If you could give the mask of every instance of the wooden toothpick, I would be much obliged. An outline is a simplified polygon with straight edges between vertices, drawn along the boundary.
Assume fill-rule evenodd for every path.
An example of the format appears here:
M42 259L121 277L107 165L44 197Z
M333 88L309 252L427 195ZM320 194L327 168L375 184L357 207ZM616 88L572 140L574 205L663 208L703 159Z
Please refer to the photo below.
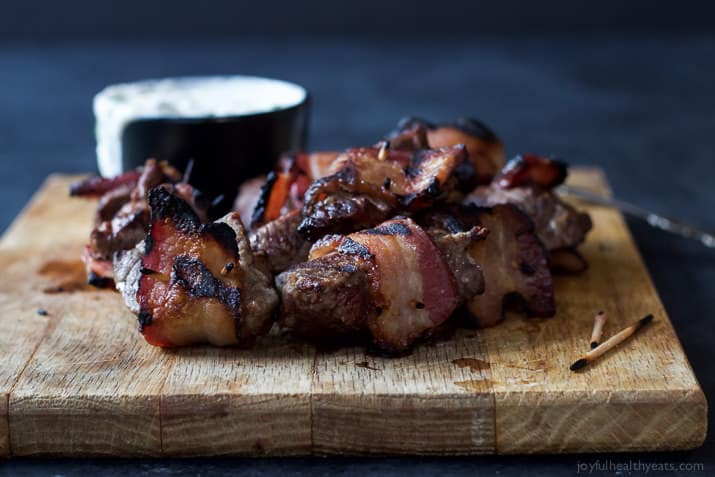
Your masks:
M576 371L581 369L591 363L611 349L615 347L630 337L643 327L653 320L653 315L649 314L643 318L613 336L584 355L573 363L570 367L570 371Z
M599 311L594 319L594 324L591 337L590 344L591 349L595 348L599 345L604 325L607 320L607 316L604 311Z
M386 140L384 141L383 141L378 152L378 160L382 161L386 160L387 156L387 150L388 150L390 146L390 142Z

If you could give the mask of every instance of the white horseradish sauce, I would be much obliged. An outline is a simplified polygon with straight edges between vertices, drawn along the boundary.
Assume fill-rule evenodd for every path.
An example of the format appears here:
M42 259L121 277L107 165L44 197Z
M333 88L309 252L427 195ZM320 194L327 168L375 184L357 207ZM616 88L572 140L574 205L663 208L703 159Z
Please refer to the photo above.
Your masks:
M289 108L297 105L305 100L307 93L305 89L295 84L273 79L247 76L214 76L159 79L113 85L106 87L94 97L94 110L96 125L97 156L100 173L106 177L117 175L122 172L122 151L121 136L125 126L134 119L159 118L219 118L254 114Z

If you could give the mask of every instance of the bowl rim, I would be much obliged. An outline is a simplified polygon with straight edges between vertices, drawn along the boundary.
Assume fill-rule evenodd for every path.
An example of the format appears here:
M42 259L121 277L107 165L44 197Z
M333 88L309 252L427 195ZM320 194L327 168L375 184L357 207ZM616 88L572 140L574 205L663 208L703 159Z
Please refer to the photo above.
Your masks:
M107 96L110 89L118 86L157 83L161 81L191 81L213 79L234 79L257 80L279 83L297 88L304 94L299 101L285 106L279 106L263 111L259 110L250 112L220 115L181 116L167 115L139 115L125 122L123 129L127 128L130 124L156 121L182 123L188 124L209 122L213 123L230 122L242 119L248 119L293 111L304 107L311 102L312 96L309 90L301 84L281 79L254 75L204 75L174 76L158 78L153 78L107 85L102 90L95 94L93 101L93 110L96 122L100 115L96 108L99 101L111 101Z

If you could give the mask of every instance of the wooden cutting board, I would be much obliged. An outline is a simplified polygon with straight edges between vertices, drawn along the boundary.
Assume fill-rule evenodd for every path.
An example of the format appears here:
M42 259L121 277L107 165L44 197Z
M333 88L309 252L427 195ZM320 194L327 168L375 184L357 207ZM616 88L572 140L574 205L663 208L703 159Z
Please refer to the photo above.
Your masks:
M503 324L483 331L465 330L417 347L411 355L394 360L370 356L355 348L319 353L309 345L270 335L251 350L194 347L166 352L148 345L138 333L135 317L125 309L118 293L88 289L78 258L90 228L94 202L67 198L68 176L51 176L0 242L0 456L64 455L156 456L354 454L423 454L544 453L690 449L703 443L707 424L707 403L620 213L605 208L589 207L595 226L582 250L591 267L579 277L556 277L557 315L550 319L528 319L517 314L509 315ZM601 309L611 316L604 331L608 336L646 314L653 313L656 320L640 334L580 374L569 371L567 366L588 348L593 315ZM598 169L575 169L570 182L607 193L605 179Z

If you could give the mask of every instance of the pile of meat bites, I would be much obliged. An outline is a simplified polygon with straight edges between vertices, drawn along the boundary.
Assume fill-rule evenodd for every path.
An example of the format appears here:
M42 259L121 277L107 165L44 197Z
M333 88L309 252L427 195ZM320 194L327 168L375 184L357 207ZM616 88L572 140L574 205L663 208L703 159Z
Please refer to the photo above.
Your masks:
M563 202L553 189L565 180L568 168L562 161L526 154L505 162L504 147L496 135L477 120L464 119L439 125L407 118L380 143L338 152L299 153L282 157L272 173L241 183L234 211L215 221L208 220L210 206L179 172L166 164L150 160L141 168L111 179L91 178L72 186L71 195L100 197L93 229L83 257L93 286L117 288L138 319L141 332L150 344L171 348L196 343L248 346L273 328L327 347L356 342L388 354L401 354L451 321L479 327L492 326L504 318L505 310L513 306L531 316L551 317L555 312L552 270L578 274L587 265L576 249L592 226L589 217Z

